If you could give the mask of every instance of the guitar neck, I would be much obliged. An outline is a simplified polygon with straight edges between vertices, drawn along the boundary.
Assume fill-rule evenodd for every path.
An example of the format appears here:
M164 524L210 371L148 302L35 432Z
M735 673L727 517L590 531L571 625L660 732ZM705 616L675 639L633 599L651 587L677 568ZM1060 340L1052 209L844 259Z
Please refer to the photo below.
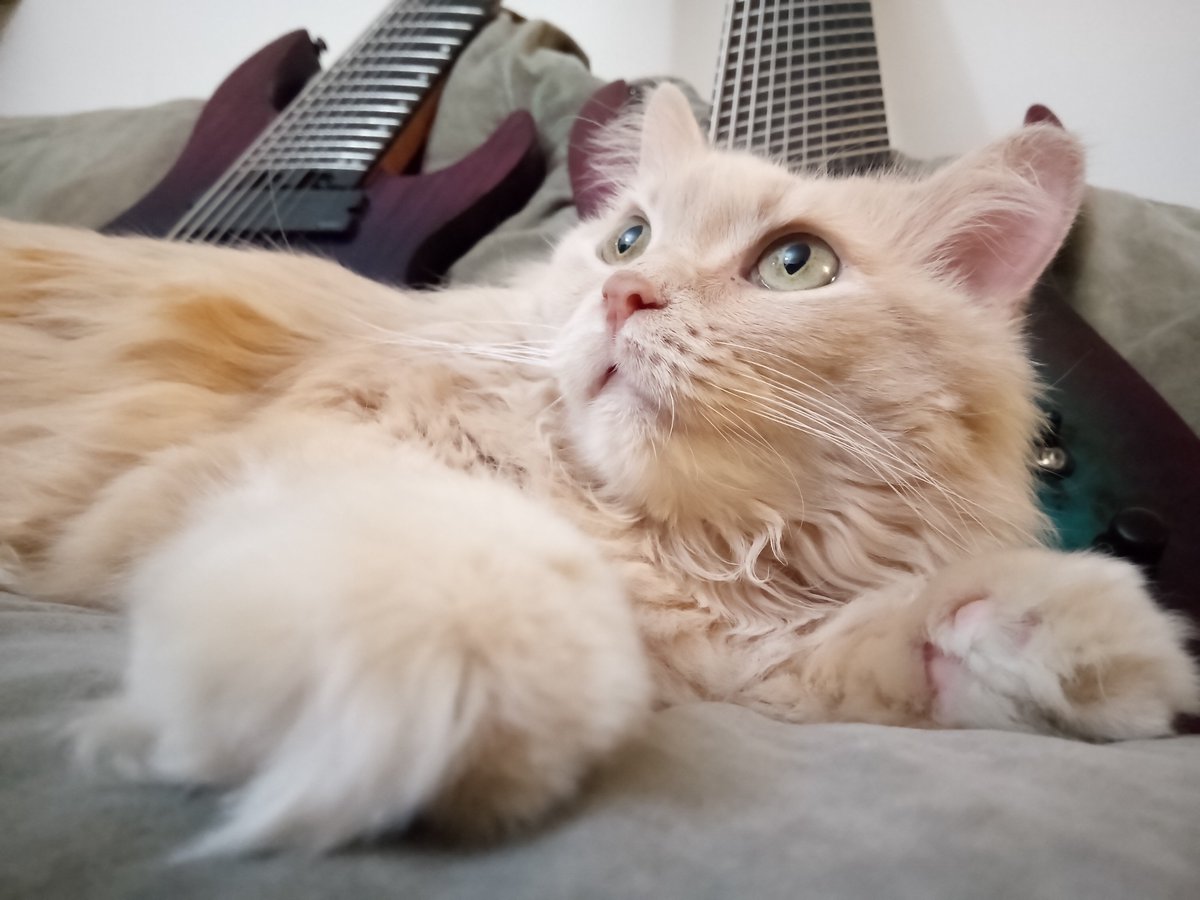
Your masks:
M439 79L443 76L467 42L492 15L496 4L487 0L447 3L422 1L393 3L328 71L312 81L261 139L257 166L276 168L312 168L363 173L372 165Z
M841 172L875 167L890 159L888 132L870 0L858 2L826 2L822 0L730 0L723 38L712 113L711 136L715 145L751 150L801 168L821 168Z
M174 239L229 240L241 235L274 229L282 196L298 231L339 230L359 199L354 191L411 119L466 45L499 8L498 0L395 0L329 70L310 80L299 94L167 236ZM284 222L279 230L286 231L290 223Z

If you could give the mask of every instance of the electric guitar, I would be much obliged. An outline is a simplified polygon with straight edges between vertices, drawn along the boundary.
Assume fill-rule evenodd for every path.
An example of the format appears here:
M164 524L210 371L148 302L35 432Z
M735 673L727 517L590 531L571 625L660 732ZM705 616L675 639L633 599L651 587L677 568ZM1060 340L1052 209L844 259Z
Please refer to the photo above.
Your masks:
M1056 283L1062 280L1053 267L1036 291L1030 314L1031 348L1047 390L1047 423L1036 452L1043 506L1053 518L1065 549L1095 548L1127 557L1148 570L1162 604L1188 613L1200 626L1200 440L1156 391L1065 302ZM851 172L889 164L891 156L870 2L827 2L816 0L730 0L723 37L709 134L714 144L759 152L799 167L822 167L835 172ZM598 177L590 151L593 133L611 119L630 97L625 83L616 81L597 92L581 112L572 136L568 160L581 216L599 209L611 189ZM1026 121L1052 119L1047 109L1034 106Z
M485 143L459 162L435 173L415 174L446 74L464 47L497 12L500 3L487 0L395 0L328 71L320 72L319 57L325 46L301 30L281 37L247 60L224 81L204 108L179 159L153 190L103 230L225 244L254 243L315 251L375 280L416 285L437 281L457 258L526 202L544 178L544 165L532 116L522 110L503 120Z

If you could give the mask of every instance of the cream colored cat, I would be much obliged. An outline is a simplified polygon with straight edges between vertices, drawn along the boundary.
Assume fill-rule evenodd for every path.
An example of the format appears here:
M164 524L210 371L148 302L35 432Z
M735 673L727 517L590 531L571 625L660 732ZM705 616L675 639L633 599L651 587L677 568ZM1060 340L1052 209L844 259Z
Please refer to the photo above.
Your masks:
M12 225L0 230L0 574L9 587L48 599L128 608L133 646L123 689L78 726L79 750L131 777L216 785L234 790L228 821L192 848L198 853L290 846L322 851L421 818L456 834L489 836L539 819L656 706L703 698L730 701L794 722L846 720L934 727L1000 727L1107 740L1169 733L1175 713L1200 707L1196 670L1182 649L1183 623L1156 609L1135 569L1115 559L1045 550L1028 457L1038 419L1035 376L1022 348L1021 307L1073 220L1082 192L1082 151L1061 129L1034 126L921 180L800 178L759 159L708 150L679 92L663 87L649 101L637 159L610 211L566 235L552 257L506 287L402 294L318 260Z

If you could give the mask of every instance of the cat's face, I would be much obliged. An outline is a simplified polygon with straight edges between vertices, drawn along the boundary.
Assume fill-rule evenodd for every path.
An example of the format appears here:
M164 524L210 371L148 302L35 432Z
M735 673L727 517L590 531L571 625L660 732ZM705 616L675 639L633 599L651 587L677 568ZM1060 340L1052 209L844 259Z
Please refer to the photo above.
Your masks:
M705 147L681 95L661 88L648 104L637 171L606 214L583 225L560 245L553 265L561 303L571 310L557 340L555 364L575 447L609 493L662 519L737 517L756 504L767 504L795 523L844 503L848 485L904 509L915 498L954 507L946 492L975 491L980 469L1023 497L1029 492L1025 450L1034 423L1033 382L1019 340L1019 313L1028 291L1066 232L1079 199L1079 149L1061 130L1037 129L948 168L927 181L804 178L751 156L716 152Z

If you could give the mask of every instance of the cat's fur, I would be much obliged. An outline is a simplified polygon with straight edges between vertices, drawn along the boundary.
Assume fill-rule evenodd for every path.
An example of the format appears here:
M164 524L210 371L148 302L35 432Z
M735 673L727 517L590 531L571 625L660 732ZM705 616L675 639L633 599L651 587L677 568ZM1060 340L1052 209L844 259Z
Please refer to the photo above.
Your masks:
M608 212L565 236L549 262L531 267L513 287L402 294L316 260L4 224L0 241L0 576L13 588L50 599L128 608L133 648L123 690L79 725L79 749L131 776L236 788L229 821L196 847L207 852L289 845L321 850L421 817L458 834L494 834L544 815L656 705L705 698L741 703L782 719L1015 728L1102 739L1168 734L1174 714L1200 706L1195 668L1182 649L1183 623L1157 610L1134 568L1113 559L1045 550L1028 457L1038 419L1035 376L1022 348L1021 311L1032 285L1066 234L1082 195L1082 154L1075 140L1053 126L1034 126L921 180L800 178L759 159L706 149L681 95L664 87L649 101L636 162ZM754 262L775 236L815 232L839 253L842 269L834 283L808 291L773 292L751 282ZM615 271L634 272L658 297L612 332L603 298ZM633 211L653 226L645 254L619 266L600 257Z

